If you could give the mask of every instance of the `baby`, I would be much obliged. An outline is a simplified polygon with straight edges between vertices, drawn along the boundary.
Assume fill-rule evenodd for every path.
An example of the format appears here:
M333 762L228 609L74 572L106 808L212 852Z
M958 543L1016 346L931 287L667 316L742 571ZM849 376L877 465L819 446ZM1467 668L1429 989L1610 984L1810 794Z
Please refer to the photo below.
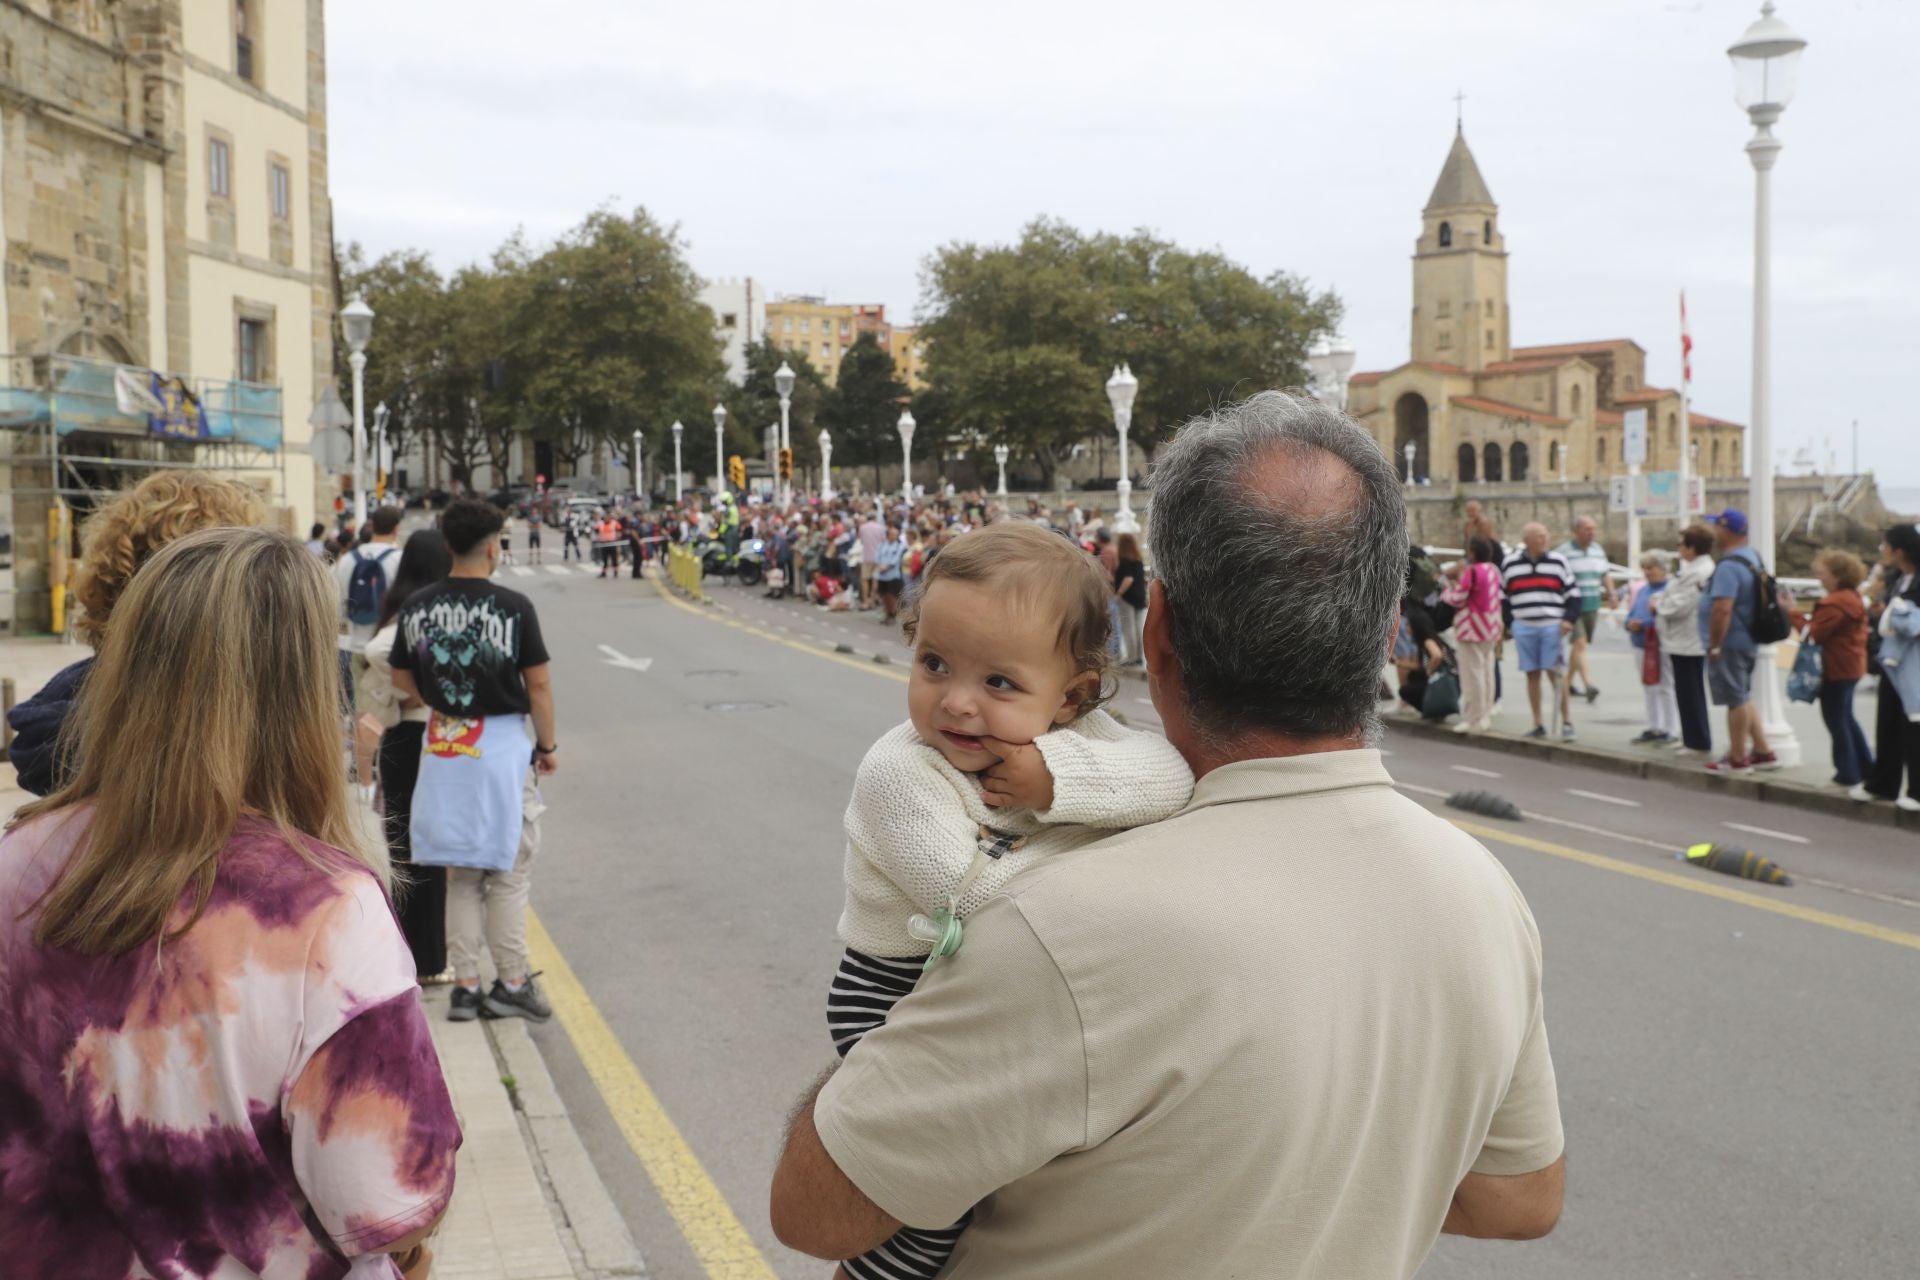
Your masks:
M846 901L838 932L847 949L828 995L828 1025L842 1057L913 988L921 972L960 948L964 918L994 896L1014 875L1048 855L1096 840L1106 832L1158 821L1183 808L1194 782L1185 761L1161 736L1127 730L1099 707L1110 632L1110 588L1098 564L1068 539L1031 523L1011 521L970 532L947 545L926 567L920 596L902 615L914 651L908 692L909 720L877 741L859 768L846 819ZM878 1250L844 1264L855 1280L933 1277L942 1269L968 1221L940 1231L904 1228Z

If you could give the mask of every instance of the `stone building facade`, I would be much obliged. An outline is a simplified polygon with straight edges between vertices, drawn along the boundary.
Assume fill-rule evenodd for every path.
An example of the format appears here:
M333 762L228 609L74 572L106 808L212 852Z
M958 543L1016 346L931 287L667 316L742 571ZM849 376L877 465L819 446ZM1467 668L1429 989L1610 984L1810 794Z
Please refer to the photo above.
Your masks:
M337 307L328 180L324 0L9 0L0 6L0 239L5 245L0 311L8 388L46 390L63 356L129 365L182 377L189 384L245 382L278 388L283 445L275 458L245 475L266 490L287 525L303 529L333 497L312 461L308 416L333 372L333 329ZM56 488L83 514L91 492L131 482L147 464L203 461L193 447L145 439L136 421L95 439L75 437L76 453L108 460L84 475L68 467L51 477L23 420L0 421L0 542L10 542L10 563L0 565L0 617L25 630L46 623L47 507Z
M1626 338L1513 348L1507 282L1508 251L1498 208L1463 136L1458 132L1426 206L1414 256L1411 360L1393 369L1355 374L1349 383L1348 411L1371 429L1405 476L1405 446L1414 445L1412 479L1437 483L1482 484L1549 480L1600 481L1624 472L1624 412L1641 407L1649 410L1647 471L1678 469L1682 434L1680 392L1647 385L1644 348ZM1689 415L1691 441L1697 448L1696 474L1726 480L1743 474L1744 427L1694 410Z

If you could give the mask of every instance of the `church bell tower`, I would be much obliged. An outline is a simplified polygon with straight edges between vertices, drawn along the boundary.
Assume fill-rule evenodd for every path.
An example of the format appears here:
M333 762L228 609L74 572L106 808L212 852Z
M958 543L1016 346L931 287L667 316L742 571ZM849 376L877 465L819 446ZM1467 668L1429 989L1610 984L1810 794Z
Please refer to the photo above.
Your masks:
M1510 358L1511 346L1507 293L1506 254L1497 208L1464 137L1459 129L1423 214L1423 229L1414 254L1414 289L1412 357L1414 361L1457 365L1475 372Z

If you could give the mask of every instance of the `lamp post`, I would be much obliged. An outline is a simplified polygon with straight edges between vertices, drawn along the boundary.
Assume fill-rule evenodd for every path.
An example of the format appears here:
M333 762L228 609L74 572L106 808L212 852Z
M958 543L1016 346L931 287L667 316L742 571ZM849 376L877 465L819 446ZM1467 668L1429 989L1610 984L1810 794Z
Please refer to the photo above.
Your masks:
M676 420L671 427L674 444L674 498L677 507L683 500L683 477L681 447L682 448L683 424Z
M1417 449L1415 442L1409 441L1404 445L1403 452L1405 461L1406 481L1407 488L1411 491L1415 483L1415 475L1414 471Z
M897 429L903 450L903 480L902 489L903 497L910 503L913 496L913 489L911 475L911 453L912 443L917 425L909 410L903 410L897 423Z
M1132 408L1139 384L1127 363L1115 368L1105 386L1113 411L1119 446L1119 477L1116 485L1117 505L1113 527L1116 533L1139 533L1139 523L1131 507L1130 459L1128 441Z
M363 456L365 443L364 392L365 349L370 339L375 314L357 290L341 313L343 333L350 350L349 360L353 378L353 453L354 515L356 532L364 525L367 517Z
M727 482L724 449L724 428L727 412L723 404L716 404L712 413L716 434L716 495L725 491Z
M1006 480L1006 465L1010 455L1010 449L1005 443L993 447L993 453L998 469L998 485L995 496L1004 497L1008 496Z
M1344 412L1347 400L1348 381L1356 358L1356 351L1346 339L1337 337L1318 339L1309 349L1307 360L1316 399Z
M635 493L635 501L644 509L646 505L644 488L642 452L643 435L640 430L633 431L632 474Z
M1771 130L1792 98L1798 60L1808 42L1775 16L1773 0L1766 0L1757 19L1728 50L1736 76L1736 99L1756 130L1745 148L1755 173L1754 287L1749 517L1752 541L1771 564L1776 552L1773 501L1770 382L1770 174L1782 145ZM1780 676L1771 645L1760 648L1756 665L1755 707L1766 739L1784 767L1799 764L1802 750L1785 718Z
M778 448L783 451L780 456L786 456L784 451L790 448L790 411L791 395L797 376L785 360L774 375L775 388L779 398L781 415ZM791 478L783 475L778 482L778 499L782 512L789 506L791 499Z
M823 505L830 502L832 498L830 463L832 451L832 441L829 431L823 428L818 437L818 443L821 459L821 472L819 494Z

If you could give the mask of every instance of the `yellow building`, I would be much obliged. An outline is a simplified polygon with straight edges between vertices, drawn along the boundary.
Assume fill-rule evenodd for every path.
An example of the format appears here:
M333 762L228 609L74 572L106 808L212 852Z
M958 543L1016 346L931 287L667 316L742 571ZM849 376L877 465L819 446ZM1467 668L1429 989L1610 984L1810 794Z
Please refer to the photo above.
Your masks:
M766 304L766 332L778 347L804 354L830 385L837 382L841 361L861 332L874 332L883 349L889 349L890 326L886 323L884 304L829 304L820 297L788 294Z
M925 386L925 347L918 328L910 326L893 326L891 330L891 350L898 379L912 391L917 391Z
M1507 250L1496 204L1465 141L1458 132L1426 207L1415 253L1411 361L1393 369L1355 374L1350 380L1348 410L1372 431L1405 475L1405 446L1414 445L1413 478L1438 482L1481 483L1543 480L1598 481L1624 472L1624 412L1642 407L1649 412L1647 471L1676 470L1680 459L1680 393L1646 384L1646 351L1629 338L1512 348L1507 286ZM1694 410L1690 438L1697 450L1695 473L1714 479L1742 475L1744 427Z

